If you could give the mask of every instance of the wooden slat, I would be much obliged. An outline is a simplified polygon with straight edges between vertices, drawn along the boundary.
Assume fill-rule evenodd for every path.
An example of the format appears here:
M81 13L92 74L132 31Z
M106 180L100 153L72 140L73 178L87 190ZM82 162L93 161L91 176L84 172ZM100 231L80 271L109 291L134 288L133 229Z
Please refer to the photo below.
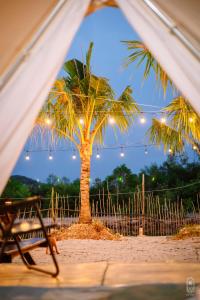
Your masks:
M25 240L19 242L21 249L22 252L24 253L34 249L38 247L42 247L42 246L46 247L46 239L40 238L33 238ZM5 256L6 255L9 255L14 256L19 255L18 249L16 244L14 242L10 244L7 244L4 251Z
M36 231L42 230L42 227L40 223L35 223L32 221L24 221L17 223L13 225L11 233L15 235L21 234L28 233ZM46 231L47 229L55 227L55 225L53 224L51 225L49 225L45 226Z

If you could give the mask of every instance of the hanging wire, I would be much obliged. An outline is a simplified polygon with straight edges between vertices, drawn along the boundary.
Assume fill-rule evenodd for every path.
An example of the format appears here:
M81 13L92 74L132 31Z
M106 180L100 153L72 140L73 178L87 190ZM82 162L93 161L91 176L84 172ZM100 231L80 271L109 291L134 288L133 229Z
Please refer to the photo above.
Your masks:
M123 145L107 146L103 146L102 145L101 150L115 150L120 149L122 153L123 152L122 150L129 148L140 148L151 147L158 146L155 144L142 144L134 143L136 144ZM54 152L59 152L72 151L76 156L76 152L75 149L65 148L54 148ZM30 149L25 153L41 152L49 152L49 149L43 149L37 148L39 149ZM99 147L98 150L99 152Z
M145 149L144 152L146 156L148 153L147 146L145 144Z

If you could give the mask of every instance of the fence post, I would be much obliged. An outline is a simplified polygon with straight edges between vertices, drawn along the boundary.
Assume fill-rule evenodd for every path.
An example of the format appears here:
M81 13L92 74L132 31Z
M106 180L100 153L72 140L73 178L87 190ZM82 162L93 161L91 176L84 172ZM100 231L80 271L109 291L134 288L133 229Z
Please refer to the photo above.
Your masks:
M145 221L145 176L146 175L142 174L142 227L140 224L139 232L139 236L143 236L144 235Z

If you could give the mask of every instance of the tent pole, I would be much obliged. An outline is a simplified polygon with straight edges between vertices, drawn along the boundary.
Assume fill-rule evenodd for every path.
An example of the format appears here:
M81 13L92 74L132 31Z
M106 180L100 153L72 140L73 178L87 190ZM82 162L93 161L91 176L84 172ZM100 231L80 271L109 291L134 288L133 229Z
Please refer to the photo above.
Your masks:
M143 0L143 1L148 8L150 8L153 13L170 29L170 32L176 36L190 51L200 62L200 53L198 50L192 43L180 30L169 18L166 14L162 13L155 4L153 4L151 0Z

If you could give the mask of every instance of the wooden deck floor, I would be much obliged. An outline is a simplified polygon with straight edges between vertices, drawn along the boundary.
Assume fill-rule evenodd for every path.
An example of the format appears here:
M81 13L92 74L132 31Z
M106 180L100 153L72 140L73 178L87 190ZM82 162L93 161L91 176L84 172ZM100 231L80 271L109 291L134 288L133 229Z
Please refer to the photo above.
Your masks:
M135 288L140 286L140 293L143 293L147 286L149 294L149 287L164 287L164 289L177 287L179 293L181 288L181 293L186 295L187 287L187 281L192 278L195 288L196 298L190 298L200 300L200 264L178 263L148 263L120 264L101 262L99 263L75 264L61 265L61 270L60 274L57 278L53 278L47 275L26 269L25 266L17 264L0 264L0 294L4 295L4 299L16 299L11 295L24 295L24 292L30 299L44 299L37 293L51 293L50 299L58 299L56 295L64 293L65 297L60 296L58 300L65 299L116 299L108 297L111 291L124 287L130 286ZM170 300L175 299L182 299L177 296L174 298L170 296ZM71 293L75 296L66 297ZM136 299L127 297L123 299ZM50 267L46 265L43 267L47 268ZM108 298L101 298L106 295ZM144 298L135 298L139 300ZM33 295L38 295L34 298Z

